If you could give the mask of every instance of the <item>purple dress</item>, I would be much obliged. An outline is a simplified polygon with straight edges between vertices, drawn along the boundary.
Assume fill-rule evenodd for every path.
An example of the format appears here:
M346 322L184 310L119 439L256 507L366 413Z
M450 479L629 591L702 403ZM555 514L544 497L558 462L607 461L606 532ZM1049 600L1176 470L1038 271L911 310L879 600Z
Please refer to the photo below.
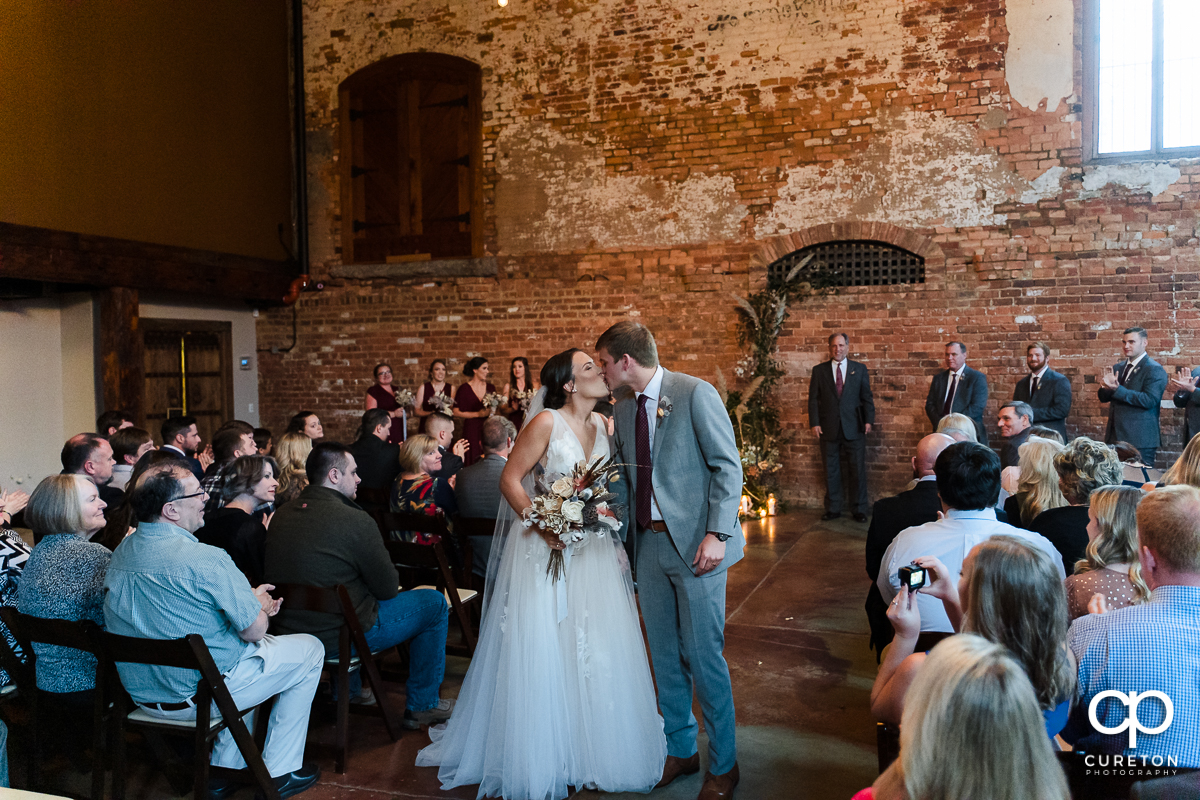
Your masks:
M462 432L469 445L469 450L464 461L464 466L469 466L482 458L482 430L486 417L464 419ZM455 396L455 403L458 410L465 412L476 412L486 410L481 400L467 382L459 386ZM493 384L487 383L485 394L496 392Z
M390 413L399 408L393 392L376 383L368 389L368 396L374 398L378 408ZM406 414L400 417L391 419L388 442L392 444L402 444L406 438Z
M429 412L435 412L439 409L430 401L436 392L431 382L427 382L423 385L421 410ZM426 424L429 416L424 416L419 418L418 433L426 433ZM442 393L446 393L448 385L444 383Z
M517 407L517 410L508 412L506 416L513 424L519 434L522 427L524 419L525 411ZM527 381L526 386L524 390L519 390L515 384L510 385L510 392L515 394L518 391L528 391L531 387Z

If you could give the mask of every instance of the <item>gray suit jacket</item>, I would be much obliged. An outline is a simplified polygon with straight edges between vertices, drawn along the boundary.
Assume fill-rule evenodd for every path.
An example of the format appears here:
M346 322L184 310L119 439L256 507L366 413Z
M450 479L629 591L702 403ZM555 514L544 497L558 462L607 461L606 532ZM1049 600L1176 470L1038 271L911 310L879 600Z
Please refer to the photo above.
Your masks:
M652 454L654 496L676 549L689 565L708 530L729 534L725 558L713 572L725 570L742 558L745 543L738 516L742 479L741 463L728 413L715 389L705 381L664 369L659 407L667 413L657 419ZM637 405L632 392L626 391L619 397L614 410L616 451L620 457L631 506L636 494L637 477L635 428ZM627 515L626 528L631 531L636 528L632 507Z
M1185 445L1200 431L1200 386L1194 392L1188 392L1184 390L1175 392L1173 396L1173 403L1178 408L1186 408L1185 415L1183 441ZM1191 377L1200 377L1200 366L1191 370Z
M500 478L507 460L499 456L489 455L472 465L462 469L457 473L455 493L457 501L459 515L466 517L491 518L497 517L502 497L499 486Z
M1111 404L1106 432L1105 442L1111 444L1122 440L1138 448L1157 448L1160 444L1160 418L1161 402L1169 381L1165 369L1147 354L1128 377L1126 383L1113 390L1101 385L1098 391L1099 402ZM1127 362L1121 362L1113 366L1118 377Z
M837 441L840 434L850 441L864 437L864 424L874 424L875 411L868 370L863 364L847 359L845 382L841 398L837 395L831 360L814 366L810 381L808 406L810 427L818 425L822 427L821 440L826 441Z
M1034 396L1030 396L1031 375L1027 375L1017 383L1013 395L1013 400L1028 403L1033 409L1033 424L1045 426L1057 431L1067 440L1065 420L1069 414L1072 404L1072 391L1070 380L1060 373L1048 368L1045 372Z

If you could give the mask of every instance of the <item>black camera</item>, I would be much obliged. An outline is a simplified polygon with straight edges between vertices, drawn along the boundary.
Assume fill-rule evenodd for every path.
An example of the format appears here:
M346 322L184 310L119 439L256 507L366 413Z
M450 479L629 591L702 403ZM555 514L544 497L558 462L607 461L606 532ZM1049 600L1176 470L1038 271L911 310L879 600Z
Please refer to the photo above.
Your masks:
M928 581L926 569L913 562L910 566L901 567L898 572L900 582L902 586L907 586L910 592L916 591L926 586Z

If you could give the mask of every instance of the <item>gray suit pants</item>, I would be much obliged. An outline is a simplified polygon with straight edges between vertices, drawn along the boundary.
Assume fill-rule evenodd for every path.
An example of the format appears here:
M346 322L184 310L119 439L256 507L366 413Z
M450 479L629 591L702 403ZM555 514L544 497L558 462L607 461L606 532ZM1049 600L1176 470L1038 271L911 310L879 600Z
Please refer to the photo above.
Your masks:
M729 669L723 655L727 571L723 570L700 577L695 576L690 565L694 552L684 561L667 532L639 531L637 570L639 599L647 632L660 709L664 719L668 753L684 759L697 751L698 723L692 712L693 691L698 698L709 739L709 771L718 775L730 772L736 761L735 717Z

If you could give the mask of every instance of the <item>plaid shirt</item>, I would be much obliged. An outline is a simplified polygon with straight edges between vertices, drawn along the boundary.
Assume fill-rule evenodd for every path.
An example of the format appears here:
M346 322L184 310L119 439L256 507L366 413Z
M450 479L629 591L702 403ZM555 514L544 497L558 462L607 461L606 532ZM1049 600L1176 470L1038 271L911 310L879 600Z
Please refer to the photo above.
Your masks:
M1077 619L1070 628L1069 643L1079 665L1079 701L1071 715L1084 733L1076 744L1079 749L1102 753L1121 753L1139 758L1157 756L1178 758L1178 768L1200 768L1200 587L1169 585L1156 588L1149 602ZM1129 748L1129 730L1116 734L1102 734L1092 729L1086 718L1091 699L1106 689L1125 693L1158 690L1171 697L1174 714L1170 727L1158 734L1145 734L1141 729L1158 727L1165 719L1165 705L1156 698L1148 698L1137 706L1138 731L1135 748ZM1113 728L1132 718L1130 707L1119 699L1109 697L1098 703L1096 718L1106 727Z

